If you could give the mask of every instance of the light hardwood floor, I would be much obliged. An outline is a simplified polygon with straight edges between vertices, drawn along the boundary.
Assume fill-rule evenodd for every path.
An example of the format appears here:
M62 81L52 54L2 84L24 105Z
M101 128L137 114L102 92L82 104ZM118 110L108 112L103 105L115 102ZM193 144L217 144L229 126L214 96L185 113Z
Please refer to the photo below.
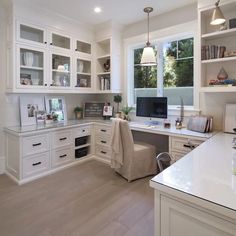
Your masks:
M154 236L154 218L153 214L154 202L153 190L149 186L150 177L142 179L129 183L104 164L96 161L91 161L63 170L57 173L40 179L24 185L18 186L5 175L0 175L0 236L7 236L67 236Z

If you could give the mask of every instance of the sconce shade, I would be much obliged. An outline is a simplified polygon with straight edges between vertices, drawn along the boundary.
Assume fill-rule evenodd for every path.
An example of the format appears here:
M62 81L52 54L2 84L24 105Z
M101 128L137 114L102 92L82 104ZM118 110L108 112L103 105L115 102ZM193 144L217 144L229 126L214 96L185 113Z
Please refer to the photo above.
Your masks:
M215 8L213 12L212 17L210 24L213 25L219 25L225 23L226 20L221 10L218 5L219 5L219 1L218 0L215 4Z
M141 59L141 62L139 62L143 65L141 66L152 66L157 64L156 61L156 59L153 47L146 45L148 46L144 47Z

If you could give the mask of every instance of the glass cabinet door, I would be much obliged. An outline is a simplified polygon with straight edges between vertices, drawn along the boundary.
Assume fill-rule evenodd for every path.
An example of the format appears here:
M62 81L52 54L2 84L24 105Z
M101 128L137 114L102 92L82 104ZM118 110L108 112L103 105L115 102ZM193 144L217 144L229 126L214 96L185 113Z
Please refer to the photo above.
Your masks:
M40 86L45 86L45 51L43 50L38 50L28 47L24 47L18 46L18 50L19 60L18 64L20 69L19 68L18 85L19 83L20 87L26 87L31 86L29 87L35 86L39 87Z
M91 44L89 43L84 42L77 40L76 41L76 47L75 51L79 52L80 53L84 53L90 55L91 55Z
M47 44L46 40L44 39L46 38L45 34L45 30L36 27L23 24L19 23L18 28L19 29L18 34L18 39L22 41L29 41L33 43L42 44Z
M54 46L65 49L71 49L71 41L69 37L62 36L58 34L52 33L52 34L51 38L52 37L51 41L52 39L51 45Z
M91 61L89 60L81 59L77 58L76 63L76 70L77 68L76 75L76 83L75 87L86 88L91 88Z
M52 82L51 86L62 87L70 87L71 85L71 58L68 56L60 55L56 54L52 54Z

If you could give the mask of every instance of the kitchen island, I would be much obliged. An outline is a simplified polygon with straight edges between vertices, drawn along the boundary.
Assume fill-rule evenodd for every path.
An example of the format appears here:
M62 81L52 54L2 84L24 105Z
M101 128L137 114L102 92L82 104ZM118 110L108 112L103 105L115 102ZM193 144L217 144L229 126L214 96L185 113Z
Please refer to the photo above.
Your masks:
M216 236L229 235L236 236L236 175L233 174L232 167L232 163L233 155L236 155L236 149L232 148L232 141L235 135L222 133L219 133L203 143L191 152L164 171L153 178L150 182L150 186L155 189L155 236Z

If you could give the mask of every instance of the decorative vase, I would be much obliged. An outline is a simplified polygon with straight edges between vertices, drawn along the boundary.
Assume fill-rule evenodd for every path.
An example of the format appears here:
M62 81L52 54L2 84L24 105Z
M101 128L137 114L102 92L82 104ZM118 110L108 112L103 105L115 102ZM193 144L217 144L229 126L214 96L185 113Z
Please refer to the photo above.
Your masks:
M33 66L34 58L34 54L31 52L25 52L23 56L24 61L24 65L27 66L32 67Z
M222 67L219 72L217 76L217 79L220 80L226 80L228 78L228 74L227 73L224 69L223 67Z
M84 66L84 65L83 61L79 61L78 64L78 72L83 72Z

